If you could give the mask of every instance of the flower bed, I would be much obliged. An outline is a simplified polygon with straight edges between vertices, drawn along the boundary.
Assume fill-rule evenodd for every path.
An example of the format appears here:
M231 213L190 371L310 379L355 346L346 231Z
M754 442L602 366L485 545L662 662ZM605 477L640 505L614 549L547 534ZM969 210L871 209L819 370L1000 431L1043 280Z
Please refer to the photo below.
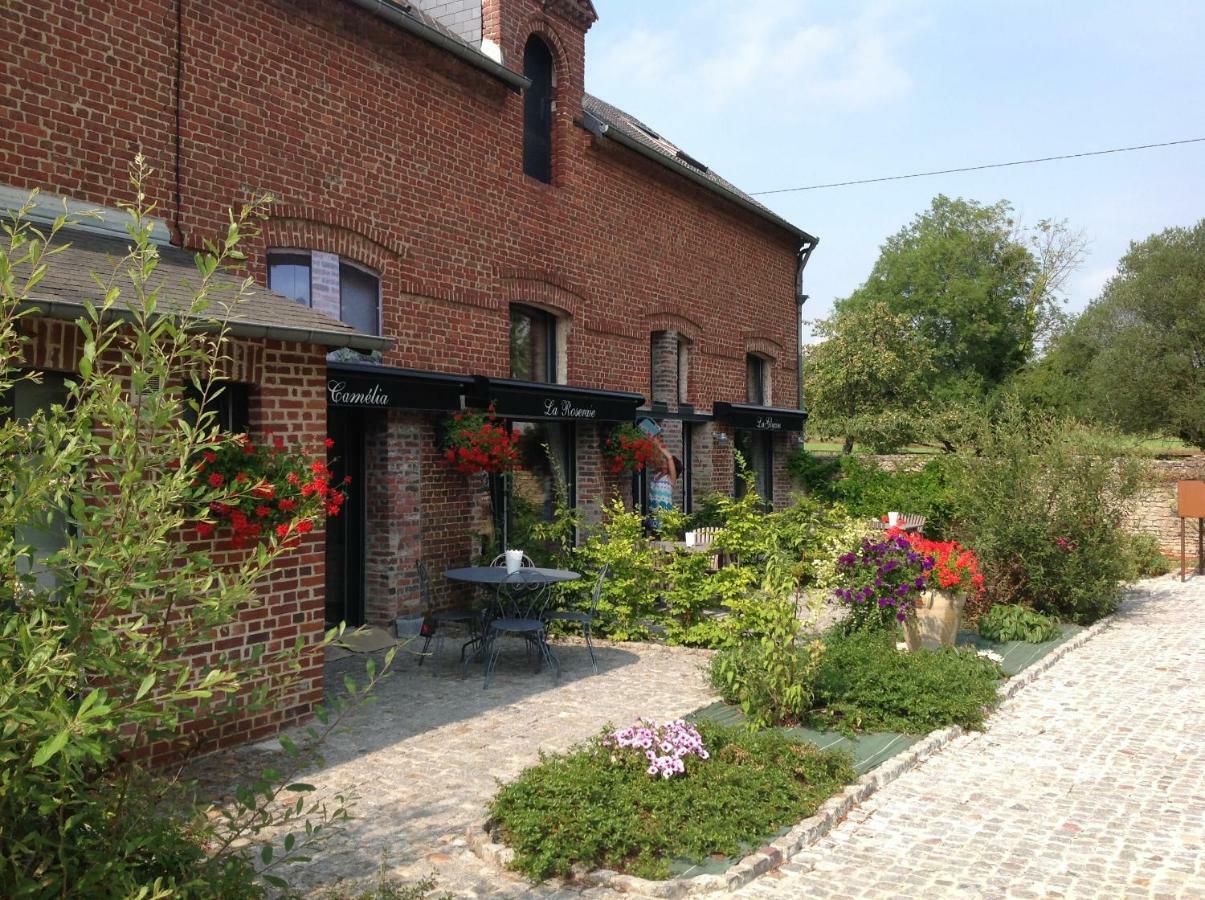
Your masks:
M645 722L619 732L608 732L566 754L549 756L501 789L490 807L496 835L514 849L513 868L536 880L569 873L573 867L605 868L650 878L667 878L674 860L701 861L714 854L737 856L773 836L778 830L806 818L854 776L846 753L823 751L774 731L758 732L704 723L696 728L681 722L663 726ZM670 759L669 765L653 765L648 754Z

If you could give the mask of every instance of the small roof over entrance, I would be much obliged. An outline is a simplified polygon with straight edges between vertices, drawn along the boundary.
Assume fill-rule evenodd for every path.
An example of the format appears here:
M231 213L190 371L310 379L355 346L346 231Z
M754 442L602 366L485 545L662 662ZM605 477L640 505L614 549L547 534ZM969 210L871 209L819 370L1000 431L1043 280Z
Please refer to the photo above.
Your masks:
M256 284L241 301L233 302L242 278L221 271L213 276L214 294L209 311L196 321L204 329L205 319L226 320L232 336L293 341L334 348L349 348L362 351L385 350L392 346L392 339L365 334L346 324ZM95 273L105 278L127 254L130 241L67 227L57 234L54 246L62 249L47 260L47 274L34 288L28 306L44 316L72 320L78 318L87 302L97 303L101 292L91 275ZM150 281L150 288L159 287L158 309L162 315L185 315L190 311L194 287L200 280L192 254L177 248L159 246L159 263ZM114 307L117 316L130 316L130 310L119 302Z

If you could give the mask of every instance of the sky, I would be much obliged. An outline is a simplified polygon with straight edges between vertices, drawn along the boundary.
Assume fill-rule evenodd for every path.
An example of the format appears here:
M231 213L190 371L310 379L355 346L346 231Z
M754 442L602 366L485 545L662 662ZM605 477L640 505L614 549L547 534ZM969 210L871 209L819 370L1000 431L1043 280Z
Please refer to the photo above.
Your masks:
M760 191L1193 138L1205 137L1205 1L1149 0L1139 3L1104 0L869 0L594 0L600 18L587 35L586 90L637 117L748 193ZM1171 226L1188 226L1205 217L1205 142L1092 158L885 183L757 197L773 210L821 239L805 274L808 319L828 316L834 300L851 294L868 276L883 241L925 209L937 193L990 203L1007 199L1022 223L1064 219L1088 241L1088 256L1065 287L1068 311L1077 312L1098 295L1131 242Z

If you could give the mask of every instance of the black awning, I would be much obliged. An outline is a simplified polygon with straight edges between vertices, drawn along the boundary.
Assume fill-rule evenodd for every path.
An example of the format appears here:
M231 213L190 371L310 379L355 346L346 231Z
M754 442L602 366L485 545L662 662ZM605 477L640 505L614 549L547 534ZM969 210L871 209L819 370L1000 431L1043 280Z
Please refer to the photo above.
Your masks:
M327 364L327 402L329 407L348 408L395 408L442 411L459 410L462 406L462 396L472 388L473 381L471 377L426 371L396 368L364 363L332 363Z
M712 421L713 415L696 411L692 404L680 403L676 410L670 410L665 403L653 403L648 406L637 411L638 418L648 418L655 421L664 420L677 420L690 423L703 423Z
M568 386L557 384L500 379L477 376L475 401L484 406L492 405L497 415L505 418L589 422L634 422L637 408L645 401L640 394Z
M713 406L715 419L741 429L768 431L794 432L802 431L808 414L803 410L717 402Z

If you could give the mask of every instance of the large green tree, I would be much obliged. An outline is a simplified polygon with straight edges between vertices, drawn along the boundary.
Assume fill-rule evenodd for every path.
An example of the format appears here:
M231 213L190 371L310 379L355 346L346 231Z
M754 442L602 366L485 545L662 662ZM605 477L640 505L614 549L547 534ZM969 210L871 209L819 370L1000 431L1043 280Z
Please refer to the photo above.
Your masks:
M836 307L838 316L880 304L909 320L929 345L936 370L932 386L958 381L957 393L989 391L1021 367L1058 316L1060 285L1082 256L1083 240L1059 222L1043 221L1029 231L1019 227L1006 200L989 205L938 195L927 210L886 241L867 281Z
M1080 415L1130 432L1172 435L1205 450L1205 223L1204 219L1191 228L1171 228L1132 244L1104 291L1066 331L1025 381L1025 390L1031 396Z
M851 452L855 439L882 451L893 449L915 438L915 420L909 411L924 397L924 386L933 371L930 349L907 317L891 312L887 304L878 301L851 308L813 326L821 341L806 350L805 391L812 412L811 427L819 434L843 437L845 453Z

